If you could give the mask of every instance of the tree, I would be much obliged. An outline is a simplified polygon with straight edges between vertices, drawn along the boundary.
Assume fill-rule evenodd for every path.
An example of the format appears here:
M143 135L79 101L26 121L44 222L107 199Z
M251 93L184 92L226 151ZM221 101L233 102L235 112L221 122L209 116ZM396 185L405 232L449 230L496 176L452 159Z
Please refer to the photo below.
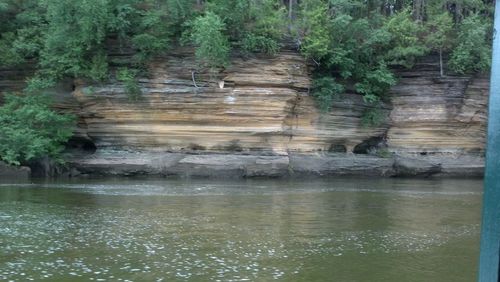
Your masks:
M286 25L285 22L285 9L274 0L262 0L257 3L253 1L249 2L251 3L249 11L249 21L245 25L245 31L242 39L240 39L242 48L248 52L262 52L273 55L279 51L280 47L280 42L283 38Z
M211 75L213 76L216 70L219 68L228 66L229 62L230 45L227 37L224 33L225 25L219 16L211 12L207 12L205 15L197 17L192 24L191 30L189 36L193 45L195 46L195 55L198 62L202 67L207 67L210 71Z
M79 77L86 76L88 69L85 67L87 62L96 54L96 51L101 50L106 36L110 12L110 8L107 0L96 0L82 1L63 0L59 1L47 1L43 2L47 11L45 16L48 22L47 30L40 56L40 64L42 71L45 75L56 79L60 79L66 76Z
M389 45L392 48L385 51L385 57L389 64L398 65L402 65L408 68L413 66L416 58L424 55L427 51L426 47L419 37L423 31L423 27L420 22L414 21L411 17L411 12L408 10L403 10L388 18L384 26L384 29L391 34L391 41Z
M19 165L28 161L44 156L48 156L57 160L62 161L61 154L64 148L63 144L71 137L75 122L73 116L59 114L49 108L50 100L48 96L39 94L26 94L22 95L5 95L5 105L0 107L0 158L7 163L14 165Z
M457 73L461 74L475 72L483 72L488 70L490 66L491 42L490 36L491 32L491 21L483 18L479 14L475 14L466 18L465 18L459 28L457 41L458 45L453 50L449 64L451 69Z
M453 29L453 24L452 19L448 12L443 12L443 13L436 15L431 16L429 20L426 24L426 29L427 35L425 39L426 44L430 49L434 51L438 51L439 55L440 71L440 75L443 76L444 75L443 66L443 52L448 51L451 49L453 41L451 36Z
M332 49L333 36L334 34L332 28L331 20L328 14L328 7L320 0L304 1L301 7L301 21L299 25L298 37L301 42L300 49L301 53L307 58L314 60L318 64L322 61L327 60L334 52ZM348 21L351 19L349 18L344 19Z

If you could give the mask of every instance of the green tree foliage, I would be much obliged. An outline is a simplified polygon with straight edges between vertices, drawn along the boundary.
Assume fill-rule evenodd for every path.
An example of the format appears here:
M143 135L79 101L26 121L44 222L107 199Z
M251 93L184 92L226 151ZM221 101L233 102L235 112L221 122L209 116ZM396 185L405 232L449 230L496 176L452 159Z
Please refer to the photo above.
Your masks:
M301 38L301 52L308 58L312 59L317 62L332 59L328 57L334 56L337 54L336 50L331 48L335 36L340 36L332 32L336 24L346 25L351 19L350 17L337 17L334 19L330 19L328 12L328 6L324 5L320 0L315 1L305 1L301 7L301 19L300 28L297 35Z
M286 17L286 12L280 1L274 0L235 0L233 1L221 0L208 1L206 10L219 16L225 24L226 28L226 33L233 45L239 47L248 52L262 52L270 54L275 54L279 49L280 41L283 37L285 29Z
M136 77L136 70L131 70L127 68L121 68L123 69L119 69L116 75L117 80L123 83L125 90L126 93L130 101L135 101L139 100L142 96L142 92L139 85L138 85Z
M491 44L489 43L489 39L491 32L491 23L483 19L480 15L475 14L464 19L459 29L456 48L453 49L449 64L452 70L461 74L475 72L484 72L490 68Z
M240 46L247 52L263 52L272 55L276 54L279 50L280 46L280 42L283 38L285 27L285 20L286 16L285 9L274 0L263 0L258 6L253 0L249 11L251 20L246 23L245 31L241 40Z
M390 17L384 25L383 27L391 36L390 42L388 42L388 46L391 46L390 52L388 52L385 56L389 64L406 66L408 68L412 67L416 58L424 55L427 51L424 43L420 40L419 36L423 31L423 27L418 21L414 21L411 16L411 12L408 10L403 10Z
M364 127L374 127L378 126L382 124L386 118L383 111L381 109L379 105L377 105L377 106L366 109L362 114L361 119L361 125Z
M324 112L329 111L335 98L337 98L343 91L344 93L344 88L341 84L337 83L333 77L323 76L313 80L312 95L315 99L317 103L319 108Z
M44 74L55 79L59 79L65 76L79 77L80 76L86 76L89 70L85 67L88 61L91 61L95 52L102 45L106 35L107 22L109 18L109 7L106 0L73 1L71 0L44 1L46 11L45 18L48 22L46 33L43 46L40 52L40 65Z
M189 19L193 14L191 7L195 1L159 0L88 0L84 1L58 0L2 0L0 7L0 49L0 66L13 66L34 61L38 66L37 76L41 79L57 81L65 77L76 77L89 78L96 81L108 79L109 59L107 55L109 44L117 39L123 49L132 48L136 51L131 65L140 67L150 58L167 50L173 37L181 35L183 22Z
M227 37L224 33L225 29L225 25L219 16L211 12L208 12L204 15L196 18L192 24L190 35L191 42L196 48L195 52L196 58L202 67L206 67L210 69L212 73L218 68L224 67L228 66L229 62L230 45Z
M486 71L489 67L492 8L492 1L488 0L243 0L89 0L82 1L64 0L0 0L0 67L30 64L37 66L37 73L29 80L28 90L34 92L42 87L46 87L63 78L84 78L96 81L103 81L109 78L109 72L126 65L135 77L136 69L144 69L146 63L155 56L165 53L183 37L195 48L195 54L200 66L209 69L211 73L229 64L229 55L234 48L248 56L252 52L277 53L284 42L293 40L300 52L316 66L316 71L324 76L335 78L336 83L364 95L366 103L375 106L396 81L392 71L395 67L411 67L419 57L431 52L439 53L441 67L444 53L450 53L449 70L460 74ZM133 50L133 59L124 63L108 55L118 49L128 54ZM127 80L132 91L133 78Z
M302 1L302 21L298 35L303 35L301 50L306 57L313 59L321 71L335 74L345 81L354 81L356 92L363 94L366 103L378 103L379 100L391 86L395 84L395 78L386 66L387 51L400 45L394 44L394 37L391 32L392 30L384 25L383 18L375 17L371 20L364 18L357 18L345 12L355 11L356 4L346 1L334 1L334 5L330 8L321 0Z
M453 41L452 37L453 27L453 23L451 15L447 11L439 14L432 16L426 24L426 32L428 33L425 39L425 43L430 49L439 53L440 61L440 73L442 77L444 75L443 66L443 52L449 51L452 46Z
M395 85L396 80L393 74L387 67L385 64L381 63L381 64L373 69L367 71L361 81L355 84L356 89L358 93L364 94L363 98L364 98L365 103L372 104L378 103L381 98L387 93L391 86Z
M74 124L74 117L67 115L62 115L55 112L49 108L50 100L46 95L33 94L19 96L17 95L5 95L5 105L0 107L0 158L4 161L13 165L19 165L33 159L45 156L61 161L61 153L64 148L63 144L71 137Z
M403 0L383 1L339 0L302 0L299 7L298 20L294 34L300 44L300 49L303 55L314 63L318 72L336 77L339 82L347 86L353 84L356 92L363 95L365 102L374 109L364 114L364 124L375 125L380 119L377 113L380 101L387 98L388 91L397 81L391 69L401 67L411 68L418 58L431 52L438 52L441 58L440 63L442 69L443 52L452 52L450 66L453 71L460 73L484 71L488 69L490 39L487 35L491 33L491 3L478 0L429 0L407 1ZM315 96L319 104L323 104L320 100L324 96Z

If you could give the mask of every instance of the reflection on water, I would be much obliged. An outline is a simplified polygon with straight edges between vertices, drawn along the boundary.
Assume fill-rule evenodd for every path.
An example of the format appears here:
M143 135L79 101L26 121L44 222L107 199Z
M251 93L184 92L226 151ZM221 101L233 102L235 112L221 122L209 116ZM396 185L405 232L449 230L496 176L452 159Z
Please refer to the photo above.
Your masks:
M0 280L25 281L158 281L267 281L276 279L290 281L473 281L475 277L479 230L482 181L475 180L407 180L387 179L373 180L345 179L314 181L255 180L234 182L153 180L123 180L22 184L0 184Z

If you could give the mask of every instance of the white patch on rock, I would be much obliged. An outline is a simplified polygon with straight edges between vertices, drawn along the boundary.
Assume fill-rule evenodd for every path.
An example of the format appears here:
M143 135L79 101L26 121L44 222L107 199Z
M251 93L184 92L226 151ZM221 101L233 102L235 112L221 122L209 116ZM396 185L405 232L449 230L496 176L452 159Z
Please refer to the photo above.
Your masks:
M226 96L224 100L225 103L230 104L234 104L236 99L234 96Z

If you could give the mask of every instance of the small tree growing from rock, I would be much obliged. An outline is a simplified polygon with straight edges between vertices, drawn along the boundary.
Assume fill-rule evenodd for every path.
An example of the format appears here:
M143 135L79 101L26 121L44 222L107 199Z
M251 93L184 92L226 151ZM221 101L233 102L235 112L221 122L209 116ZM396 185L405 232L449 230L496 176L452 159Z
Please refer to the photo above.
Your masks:
M215 73L221 68L226 68L229 64L230 45L227 37L224 33L225 25L219 16L211 12L207 12L205 15L197 17L193 22L189 34L189 38L191 42L195 47L195 56L198 64L203 68L208 68L211 80L215 80Z

